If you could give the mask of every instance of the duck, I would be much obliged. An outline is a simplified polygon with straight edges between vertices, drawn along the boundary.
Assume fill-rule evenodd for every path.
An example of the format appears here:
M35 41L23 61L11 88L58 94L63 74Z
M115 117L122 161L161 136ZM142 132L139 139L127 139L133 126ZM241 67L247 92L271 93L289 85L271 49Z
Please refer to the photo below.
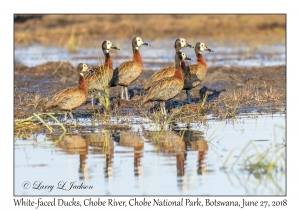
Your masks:
M195 54L197 59L197 63L186 67L186 73L184 79L184 85L183 90L186 90L187 99L187 103L191 103L190 92L191 89L198 86L203 80L207 72L207 65L202 53L204 51L214 52L214 51L208 48L205 43L201 42L197 42L194 49L195 50Z
M53 109L58 110L65 111L65 122L67 119L67 113L69 113L73 123L73 118L72 111L80 106L87 100L88 94L88 87L84 78L84 72L91 71L92 71L88 66L87 64L83 63L79 63L77 67L77 71L79 75L79 82L78 87L69 87L62 90L53 95L53 97L45 104L44 109L45 110Z
M114 87L118 85L122 86L121 99L124 99L124 91L125 89L125 94L126 100L129 100L128 95L128 88L129 84L133 82L138 78L141 73L143 69L143 61L141 56L139 52L139 48L141 45L150 46L152 46L149 44L144 42L141 37L134 37L132 41L133 57L134 58L130 61L126 61L122 63L114 70L112 79L111 80L109 84L109 87Z
M149 90L143 98L141 104L142 105L148 102L152 101L156 101L160 102L160 106L161 108L162 114L166 116L167 115L165 107L165 101L166 101L175 97L179 94L182 89L184 85L183 70L186 68L184 60L191 60L191 59L187 57L185 53L181 51L180 51L175 54L175 63L176 71L175 71L173 76L171 77L162 78L162 79L157 81L151 86Z
M149 80L142 88L145 91L149 90L153 83L163 78L168 77L172 77L174 74L176 70L175 66L169 66L159 70L152 75ZM193 46L187 43L186 39L182 38L177 38L175 41L174 47L175 49L175 53L179 52L183 48L185 47L194 48Z
M108 84L112 78L113 74L113 62L112 58L109 53L109 50L112 49L116 50L120 50L119 48L114 45L111 41L107 40L104 40L102 44L102 50L105 57L105 60L103 65L92 67L92 69L94 73L89 73L85 75L85 79L88 86L89 90L93 92L96 91L103 91L108 88ZM92 95L92 106L94 106L93 93Z

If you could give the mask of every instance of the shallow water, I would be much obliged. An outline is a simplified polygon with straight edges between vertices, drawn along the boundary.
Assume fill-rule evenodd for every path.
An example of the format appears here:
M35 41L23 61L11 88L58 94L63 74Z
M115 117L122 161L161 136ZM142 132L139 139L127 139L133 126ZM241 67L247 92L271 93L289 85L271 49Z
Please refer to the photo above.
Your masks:
M260 67L280 65L285 65L286 55L286 49L284 45L264 46L253 47L244 45L242 46L236 46L230 43L226 45L215 42L211 42L207 41L205 44L215 52L202 52L205 58L209 67L218 66L225 66ZM15 61L30 67L42 64L49 61L57 61L70 62L73 66L77 66L81 62L85 62L91 65L98 65L104 62L103 53L101 47L101 41L95 41L95 47L91 48L78 48L76 53L69 53L66 48L49 47L40 45L20 46L15 46L14 53ZM163 39L159 40L144 40L152 46L141 46L140 50L144 63L144 69L149 70L158 70L174 63L174 40L170 39ZM132 58L131 40L110 40L115 43L115 45L121 49L120 51L111 50L110 53L113 58L115 67L121 63ZM187 61L187 64L192 64L196 62L194 49L190 48L184 48L183 50L193 61ZM194 44L200 40L191 40L189 44Z
M15 195L174 195L286 195L286 169L285 136L286 119L285 115L257 115L245 115L234 121L221 121L210 118L206 124L199 123L177 124L173 130L159 131L158 125L145 118L135 116L124 118L111 118L111 124L129 124L133 129L122 130L117 133L102 129L97 123L93 123L88 119L79 119L79 125L86 126L84 130L74 129L73 133L60 136L40 134L34 135L27 139L22 139L15 137L15 148L14 152L15 170L14 174L15 178L14 191ZM84 186L91 189L69 189L72 182L76 185ZM275 162L275 167L267 170L263 170L270 165Z

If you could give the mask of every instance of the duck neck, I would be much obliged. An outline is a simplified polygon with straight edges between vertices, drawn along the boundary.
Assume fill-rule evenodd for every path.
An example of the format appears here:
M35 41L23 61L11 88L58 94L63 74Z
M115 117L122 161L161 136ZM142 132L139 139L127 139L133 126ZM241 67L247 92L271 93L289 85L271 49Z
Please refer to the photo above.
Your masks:
M87 98L88 94L88 88L85 80L83 76L80 74L79 82L78 89L82 90L82 92L83 90Z
M113 70L113 62L111 57L109 53L110 52L106 52L104 53L105 55L105 61L104 66L110 69L111 70Z
M175 52L180 52L181 51L181 47L180 46L176 46L175 44Z
M182 61L181 65L183 76L184 78L188 73L188 68L185 63L186 62Z
M183 69L185 69L185 65L184 61L179 62L181 63L176 64L177 71L176 69L174 76L175 77L183 81Z
M142 66L143 65L143 61L138 49L134 49L133 52L133 61L139 62Z
M207 65L205 60L202 54L198 52L196 55L197 57L197 62L198 64L206 67Z

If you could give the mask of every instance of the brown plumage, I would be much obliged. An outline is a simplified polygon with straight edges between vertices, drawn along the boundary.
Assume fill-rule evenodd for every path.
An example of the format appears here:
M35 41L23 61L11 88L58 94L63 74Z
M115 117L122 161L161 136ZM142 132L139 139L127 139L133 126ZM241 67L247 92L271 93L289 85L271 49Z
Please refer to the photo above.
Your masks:
M170 77L172 77L174 74L176 70L175 66L168 66L154 73L150 78L148 82L144 85L142 89L144 90L148 90L153 84L155 82L163 78ZM179 52L184 47L189 47L193 48L194 47L189 44L188 44L184 38L177 38L174 45L175 51L175 53Z
M65 111L65 121L67 118L67 113L68 111L73 122L73 119L72 110L77 108L83 104L86 100L88 96L88 88L83 75L83 72L85 72L88 70L88 66L86 64L80 63L77 68L77 70L79 74L79 83L78 87L70 87L62 90L56 93L46 104L44 110L53 109Z
M184 79L184 85L183 90L186 90L187 98L187 102L190 103L190 90L195 87L199 85L203 80L206 74L207 70L207 65L205 60L203 56L202 57L202 52L206 50L207 51L213 52L211 49L207 48L206 44L201 42L197 42L195 46L195 52L197 59L197 64L187 66L187 72Z
M109 49L121 50L115 46L114 45L111 41L107 40L106 40L102 43L102 47L103 53L105 57L105 61L103 65L94 67L92 68L94 72L95 73L89 73L85 75L85 79L89 89L93 92L96 91L102 91L108 88L108 84L112 78L113 74L113 61L109 53ZM93 105L93 95L92 93L92 107Z
M125 90L126 100L130 100L128 98L128 91L127 86L128 88L129 84L136 80L141 73L143 69L143 61L141 56L139 52L139 46L143 45L150 46L149 44L143 42L143 41L140 37L136 37L132 39L133 59L132 61L127 61L122 63L114 70L112 79L111 80L109 84L109 87L114 87L118 85L122 86L122 90L121 97L123 100L124 88Z
M157 101L162 103L160 103L162 110L162 114L167 115L165 108L165 101L173 98L179 94L182 89L184 85L183 74L183 69L185 69L185 65L184 60L192 60L189 58L187 58L185 53L180 51L176 53L175 58L175 63L176 69L177 69L172 77L167 77L155 82L150 88L148 92L144 97L141 104L143 104L149 101Z

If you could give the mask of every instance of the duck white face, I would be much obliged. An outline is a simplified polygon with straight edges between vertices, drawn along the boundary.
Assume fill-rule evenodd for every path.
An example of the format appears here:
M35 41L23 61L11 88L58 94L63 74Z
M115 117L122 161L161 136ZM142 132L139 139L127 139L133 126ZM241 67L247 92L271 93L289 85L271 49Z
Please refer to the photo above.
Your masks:
M181 52L180 60L183 61L185 60L187 56L186 55L184 52Z
M184 52L180 51L181 52L177 52L175 56L175 60L176 62L180 62L186 60L191 60L191 59L187 57L187 56Z
M86 72L89 68L87 64L83 63L79 63L77 67L77 71L78 73L82 72Z
M144 42L142 39L143 38L137 37L135 37L132 42L134 49L138 49L137 50L140 48L138 47L142 45L151 46L149 44Z
M185 39L183 38L179 38L180 46L181 48L185 47L187 43Z
M182 38L178 38L177 40L176 38L175 45L176 46L174 46L176 50L177 51L181 51L181 48L188 47L194 48L194 47L187 43L186 39Z
M200 45L200 51L203 51L208 49L206 45L206 44L201 42Z
M109 52L110 49L121 50L115 46L114 45L111 41L107 40L105 40L102 45L102 49L105 53L109 53Z
M142 39L140 37L136 37L136 46L140 46L144 43Z
M83 63L82 66L83 64L82 71L82 72L86 72L89 68L88 65Z
M180 42L181 48L186 47L194 48L194 47L187 43L187 41L183 38L179 38Z
M201 53L201 52L206 50L207 51L213 52L213 50L209 49L206 45L206 44L202 42L198 42L195 47L195 52L197 53Z

